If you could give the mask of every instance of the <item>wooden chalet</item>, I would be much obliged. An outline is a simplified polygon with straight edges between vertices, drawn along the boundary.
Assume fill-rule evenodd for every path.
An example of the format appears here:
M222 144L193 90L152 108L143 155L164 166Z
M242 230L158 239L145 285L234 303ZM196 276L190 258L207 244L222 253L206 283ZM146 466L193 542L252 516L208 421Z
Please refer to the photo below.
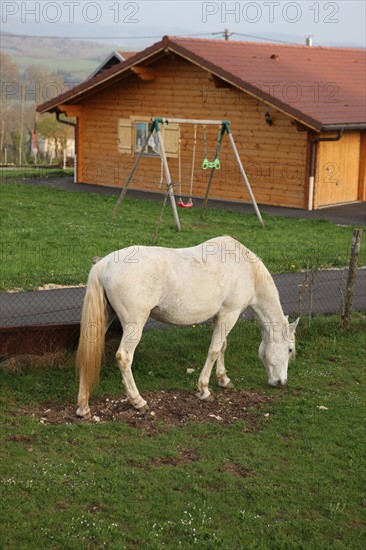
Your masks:
M232 132L244 167L258 203L310 209L343 203L366 200L365 170L366 160L365 50L353 49L254 43L170 37L165 36L161 41L123 61L113 58L112 65L71 90L39 106L39 113L53 112L76 118L76 182L121 187L133 164L147 130L151 117L230 120ZM191 168L194 128L188 124L164 128L163 136L172 179L177 183L180 157L182 193L188 195ZM210 193L211 198L248 202L249 197L229 146L224 139L220 153L221 169L215 174ZM161 177L161 159L153 142L143 157L130 188L159 192ZM204 197L209 171L203 170L204 142L203 127L198 127L192 196ZM206 127L207 157L214 157L217 138L217 127Z

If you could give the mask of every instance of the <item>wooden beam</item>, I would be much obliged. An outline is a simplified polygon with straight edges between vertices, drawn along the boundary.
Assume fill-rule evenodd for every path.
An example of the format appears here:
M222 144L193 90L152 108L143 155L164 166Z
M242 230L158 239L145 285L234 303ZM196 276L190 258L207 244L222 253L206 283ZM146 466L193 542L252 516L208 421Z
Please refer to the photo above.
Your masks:
M131 71L135 74L142 80L147 81L151 81L155 80L156 76L156 72L154 69L140 66L136 66L131 68Z
M81 115L82 107L78 105L60 105L59 104L58 109L67 116L70 117L77 117Z

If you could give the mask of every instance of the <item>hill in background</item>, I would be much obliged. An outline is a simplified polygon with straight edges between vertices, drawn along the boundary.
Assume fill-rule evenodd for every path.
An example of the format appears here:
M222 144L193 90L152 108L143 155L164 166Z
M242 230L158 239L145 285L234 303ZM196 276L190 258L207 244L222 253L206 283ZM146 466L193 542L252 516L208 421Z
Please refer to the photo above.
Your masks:
M104 44L87 40L51 37L13 36L5 34L2 35L1 45L2 52L11 56L13 62L18 66L21 73L30 67L35 66L61 76L65 82L73 83L77 84L86 79L112 51L126 49L118 45Z

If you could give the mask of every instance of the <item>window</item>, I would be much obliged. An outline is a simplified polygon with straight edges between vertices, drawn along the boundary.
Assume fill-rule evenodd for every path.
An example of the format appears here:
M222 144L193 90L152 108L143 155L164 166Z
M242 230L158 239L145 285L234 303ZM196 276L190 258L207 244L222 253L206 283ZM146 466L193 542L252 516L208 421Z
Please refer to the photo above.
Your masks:
M120 153L134 155L140 152L147 135L151 121L150 118L132 116L128 119L119 119L118 124L118 149ZM165 152L167 157L177 158L179 151L179 140L180 128L178 124L170 124L167 126L161 126L160 129L163 139ZM143 156L157 157L160 158L160 147L157 135L155 131L150 138Z
M134 126L134 152L139 154L148 134L149 128L149 122L135 121ZM160 146L158 138L155 131L150 137L145 150L143 154L150 156L160 156Z

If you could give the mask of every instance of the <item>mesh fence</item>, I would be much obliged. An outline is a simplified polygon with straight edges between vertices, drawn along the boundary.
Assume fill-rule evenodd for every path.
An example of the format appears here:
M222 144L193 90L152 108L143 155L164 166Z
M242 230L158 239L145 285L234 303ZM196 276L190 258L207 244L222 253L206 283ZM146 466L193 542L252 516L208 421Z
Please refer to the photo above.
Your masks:
M0 293L0 306L1 354L34 353L75 346L79 335L79 325L83 300L85 293L85 286L72 287L60 285L47 285L43 290L27 291L13 291ZM348 273L347 269L312 269L303 272L279 274L273 276L280 295L281 303L285 314L292 316L310 317L316 314L341 314L343 307ZM352 308L361 311L366 311L366 268L358 268ZM146 330L161 328L165 325L150 318L146 325ZM243 316L252 317L249 309ZM114 325L114 330L118 330L118 325ZM62 281L62 276L57 279ZM65 276L66 282L69 276Z

